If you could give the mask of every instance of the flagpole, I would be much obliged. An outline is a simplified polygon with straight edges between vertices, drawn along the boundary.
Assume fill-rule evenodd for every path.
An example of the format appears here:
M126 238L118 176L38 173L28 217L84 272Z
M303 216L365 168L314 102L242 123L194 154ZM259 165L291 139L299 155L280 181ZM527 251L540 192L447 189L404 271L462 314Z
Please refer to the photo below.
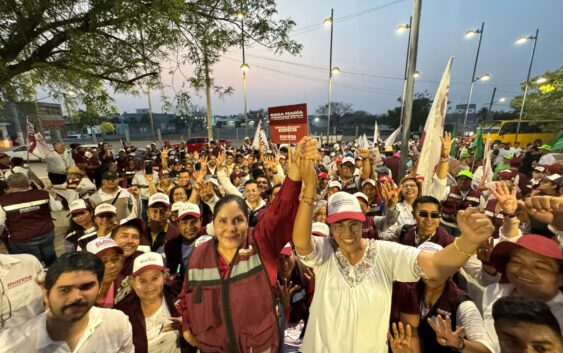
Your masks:
M28 167L30 167L29 162L29 125L29 116L26 116L26 140L26 155L27 163Z

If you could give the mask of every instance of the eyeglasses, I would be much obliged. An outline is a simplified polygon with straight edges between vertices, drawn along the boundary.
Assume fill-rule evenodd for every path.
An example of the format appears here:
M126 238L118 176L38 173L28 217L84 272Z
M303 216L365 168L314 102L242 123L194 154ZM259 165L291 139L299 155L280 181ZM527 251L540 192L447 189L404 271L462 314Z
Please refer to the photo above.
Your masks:
M355 166L344 165L343 164L341 168L344 169L351 170L355 170Z
M430 218L435 219L436 219L440 218L440 214L437 212L430 212L422 210L418 212L418 215L423 218L428 218L430 215Z
M0 280L0 285L2 292L0 295L0 328L3 328L8 320L12 317L12 308L11 303L7 294L5 288L1 279ZM5 309L7 306L8 311L5 314Z
M339 234L343 232L346 228L347 229L352 233L356 233L362 230L362 223L358 221L354 221L356 222L351 222L347 224L339 222L335 223L331 226L331 230L335 233Z
M417 185L415 184L402 184L402 188L417 188Z

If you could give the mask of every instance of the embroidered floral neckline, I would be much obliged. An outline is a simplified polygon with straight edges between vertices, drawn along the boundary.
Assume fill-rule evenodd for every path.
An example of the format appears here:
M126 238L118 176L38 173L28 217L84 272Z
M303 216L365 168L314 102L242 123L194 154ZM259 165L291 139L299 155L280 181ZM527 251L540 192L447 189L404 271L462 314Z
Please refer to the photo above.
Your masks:
M341 274L347 283L352 288L360 284L363 279L372 271L376 256L376 252L375 241L370 241L368 240L366 249L364 255L360 261L353 266L338 247L335 253L335 257L337 266Z

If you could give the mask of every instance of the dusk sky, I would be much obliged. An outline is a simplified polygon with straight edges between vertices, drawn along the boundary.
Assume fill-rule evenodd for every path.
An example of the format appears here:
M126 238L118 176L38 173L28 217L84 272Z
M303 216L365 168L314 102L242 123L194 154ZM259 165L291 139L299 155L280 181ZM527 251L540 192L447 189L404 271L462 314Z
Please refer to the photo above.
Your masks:
M401 95L408 33L398 34L394 30L399 24L408 23L413 4L411 0L346 1L308 0L278 0L279 16L292 18L297 24L292 37L305 46L299 56L276 55L255 44L247 50L247 62L250 66L247 93L249 110L287 104L308 103L309 114L328 100L328 76L330 29L322 26L323 19L330 16L330 9L334 8L333 66L339 66L343 72L334 77L333 100L352 103L354 109L379 114L398 105L397 98ZM464 33L486 22L476 76L489 72L491 80L475 84L472 102L477 104L478 109L490 102L493 87L497 87L496 101L493 110L508 109L509 100L520 92L520 83L524 81L527 73L533 41L517 46L514 41L523 35L532 35L539 28L539 37L532 72L532 77L563 66L563 0L526 1L522 0L425 0L422 7L417 68L423 75L416 81L415 92L428 91L433 96L442 72L450 56L454 57L450 95L451 105L466 104L479 36L469 39L464 38ZM241 48L232 48L215 68L216 84L234 87L235 93L222 101L217 97L212 98L214 114L235 114L243 112L242 76L239 67L242 61ZM136 108L147 108L146 97L120 95L115 97L119 112L132 112ZM165 74L163 81L166 86L164 94L173 97L172 78ZM153 111L161 112L160 91L153 91ZM182 76L176 75L174 81L176 89L180 89ZM204 105L206 99L195 97L195 104ZM183 67L184 75L191 75L191 68ZM502 97L506 97L506 103L497 102ZM171 65L163 62L164 68Z

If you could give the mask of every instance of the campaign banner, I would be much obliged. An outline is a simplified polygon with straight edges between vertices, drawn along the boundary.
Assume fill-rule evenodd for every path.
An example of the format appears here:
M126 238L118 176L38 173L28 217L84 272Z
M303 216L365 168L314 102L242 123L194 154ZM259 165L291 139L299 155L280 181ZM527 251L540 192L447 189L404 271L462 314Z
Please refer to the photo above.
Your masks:
M308 129L307 104L294 104L296 105L291 105L272 107L268 107L268 114L270 129L271 142L278 144L295 143L299 142L303 137L308 135Z

